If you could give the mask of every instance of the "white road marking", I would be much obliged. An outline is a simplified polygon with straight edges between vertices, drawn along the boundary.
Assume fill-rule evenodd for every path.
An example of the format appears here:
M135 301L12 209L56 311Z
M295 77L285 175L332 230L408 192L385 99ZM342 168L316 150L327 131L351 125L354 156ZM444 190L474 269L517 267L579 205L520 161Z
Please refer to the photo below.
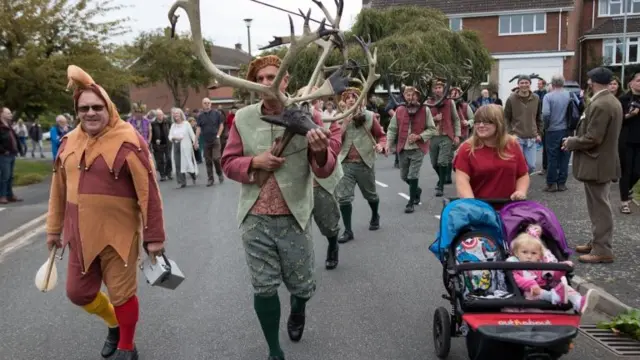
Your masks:
M5 208L0 208L0 212L1 211L5 210Z
M411 200L410 199L409 195L402 193L398 193L398 195L399 195L407 200Z
M0 246L5 246L8 241L19 234L29 232L37 226L39 228L41 223L46 219L47 214L46 213L28 222L6 234L0 237Z
M388 186L388 185L383 183L376 180L376 182L375 180L376 184L382 187L387 188Z
M2 263L4 259L7 255L28 245L29 245L38 239L40 239L36 236L45 232L46 224L44 224L30 231L23 236L8 244L0 249L0 263ZM45 248L44 242L42 247ZM43 255L45 252L43 250Z
M433 216L437 219L441 219L441 217L442 216L438 215Z

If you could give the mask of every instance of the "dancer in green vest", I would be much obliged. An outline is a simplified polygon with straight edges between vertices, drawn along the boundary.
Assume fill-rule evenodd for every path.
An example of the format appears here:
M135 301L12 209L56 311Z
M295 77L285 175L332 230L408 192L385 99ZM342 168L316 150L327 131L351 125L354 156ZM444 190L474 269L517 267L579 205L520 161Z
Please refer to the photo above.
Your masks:
M440 105L430 107L431 112L437 129L437 134L431 138L430 145L430 155L431 163L438 176L438 182L435 189L437 198L443 196L447 175L451 170L455 148L460 142L461 130L460 125L460 121L454 100L448 99L440 101L443 97L449 95L444 93L445 84L441 81L437 81L433 89L434 90L435 100Z
M333 138L328 130L323 127L321 117L314 113L314 121L322 127L308 131L306 136L294 136L281 158L271 154L271 148L280 141L285 128L272 125L261 119L261 115L277 115L283 113L283 105L274 95L261 95L262 101L237 111L222 159L223 171L227 177L242 184L238 210L238 216L247 263L254 291L254 307L269 347L269 360L284 360L284 355L279 342L280 302L277 290L282 280L290 292L291 311L287 324L288 335L294 343L301 339L305 323L305 306L316 290L314 274L314 254L310 226L310 222L313 206L313 177L327 178L334 172L337 154L330 147L331 142L340 144L340 133L336 132ZM271 55L257 58L250 63L247 73L248 80L271 87L282 61L276 56ZM257 184L257 171L266 171L271 174L262 186ZM285 74L278 90L283 93L287 87L289 75Z
M436 129L431 112L428 107L423 105L420 99L420 92L416 87L406 86L403 92L404 102L398 105L387 130L387 136L390 140L387 144L386 153L392 151L399 155L400 175L402 180L409 185L409 200L405 208L405 213L414 213L414 205L419 205L422 189L418 186L420 171L424 157L428 151L428 142L431 137L436 134ZM397 138L397 141L392 140Z
M345 229L343 235L338 239L338 243L345 243L354 239L351 221L355 187L357 184L368 203L372 212L370 221L369 230L378 230L380 225L379 202L375 180L375 167L376 153L383 153L385 148L387 139L383 129L378 120L374 118L374 113L363 108L359 114L347 117L342 123L342 146L338 159L342 166L344 174L336 188L336 195L342 216ZM352 108L360 94L361 90L357 88L347 88L342 94L342 99L345 103L347 108Z

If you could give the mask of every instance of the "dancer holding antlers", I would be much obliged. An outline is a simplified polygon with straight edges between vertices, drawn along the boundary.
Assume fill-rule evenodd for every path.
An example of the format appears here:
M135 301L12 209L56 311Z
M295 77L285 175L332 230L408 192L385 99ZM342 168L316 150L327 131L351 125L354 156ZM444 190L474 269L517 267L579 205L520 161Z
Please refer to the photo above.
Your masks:
M364 96L358 97L345 112L333 118L321 119L321 113L312 111L311 100L342 93L350 79L345 74L349 64L344 47L344 36L339 27L343 6L342 0L337 0L337 14L333 18L319 1L314 1L326 15L316 32L309 29L310 12L305 16L304 33L298 37L293 34L293 23L290 17L291 35L287 37L275 37L268 47L290 43L288 51L282 59L275 56L260 57L251 62L245 80L223 73L212 63L203 44L199 12L199 0L179 0L171 9L169 16L174 28L177 21L175 11L181 7L187 12L198 57L205 67L219 83L255 92L262 96L259 103L245 107L237 112L221 162L226 176L243 184L237 210L247 262L254 289L254 307L268 345L270 360L284 360L284 353L279 342L280 302L277 291L282 280L290 292L291 311L287 323L288 335L294 343L301 339L305 324L306 304L315 292L314 255L310 229L310 219L313 207L313 175L321 179L330 176L337 164L337 155L334 150L341 142L339 131L331 134L323 125L323 121L332 122L347 117L361 106ZM299 51L312 43L320 46L323 50L312 77L299 96L293 97L285 93L289 78L288 70ZM336 46L345 56L345 62L323 82L319 74L326 69L325 61ZM361 81L366 92L379 77L375 72L376 52L371 53L367 44L358 39L366 53L369 66L368 76ZM327 21L332 25L331 29L324 28Z

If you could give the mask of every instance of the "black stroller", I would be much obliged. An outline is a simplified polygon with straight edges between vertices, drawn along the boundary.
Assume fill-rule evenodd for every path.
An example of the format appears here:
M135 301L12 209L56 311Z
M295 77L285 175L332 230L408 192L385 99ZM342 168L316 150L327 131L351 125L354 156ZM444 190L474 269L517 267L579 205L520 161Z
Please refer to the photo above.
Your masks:
M516 285L510 270L553 270L566 272L569 280L572 267L566 264L548 263L506 262L509 242L500 214L488 203L509 203L505 200L450 199L445 201L440 220L440 230L436 240L430 248L443 265L443 281L448 294L442 296L451 303L451 308L440 307L436 309L433 321L433 332L436 355L443 360L449 355L452 337L465 336L469 360L557 360L572 348L572 341L578 334L580 315L573 311L571 304L555 305L543 300L527 300ZM563 233L560 240L548 235L557 235L557 229L543 228L543 242L558 260L567 260L569 253ZM536 213L540 216L554 218L536 222L544 225L559 224L550 210L530 201L517 201L505 206L501 212L508 215L519 214L512 209L522 206L529 208L523 213L529 213L532 207L546 209ZM511 230L525 227L535 220L525 216L514 215L510 222Z

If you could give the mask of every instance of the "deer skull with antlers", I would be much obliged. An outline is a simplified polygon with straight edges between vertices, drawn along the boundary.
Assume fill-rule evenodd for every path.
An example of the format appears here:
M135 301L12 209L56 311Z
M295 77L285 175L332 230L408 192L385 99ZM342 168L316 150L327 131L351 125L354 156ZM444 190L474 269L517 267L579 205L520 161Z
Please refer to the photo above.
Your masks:
M208 56L203 40L200 19L200 0L179 0L170 7L169 18L174 32L178 17L175 13L180 7L186 12L190 22L192 37L195 43L197 56L218 83L254 92L278 99L287 111L292 111L315 99L340 94L347 86L348 82L353 81L361 83L363 87L362 94L354 106L335 117L323 118L323 122L331 122L340 120L354 113L365 99L367 92L380 75L376 74L377 50L370 51L370 44L358 39L358 41L367 55L368 66L369 70L366 78L354 79L348 76L353 67L352 62L347 59L344 44L344 35L339 26L344 6L344 0L334 0L338 11L333 17L320 1L312 0L322 11L325 16L318 28L314 32L310 28L310 10L306 14L300 11L305 21L302 35L295 35L293 20L289 15L290 35L286 36L276 36L264 49L289 44L289 49L279 65L279 70L270 86L257 83L248 79L243 79L229 75L218 69ZM311 44L315 44L321 47L323 51L304 92L296 96L292 96L280 91L280 86L289 68L300 51ZM328 69L325 65L327 58L334 49L341 51L345 59L344 63L336 68L332 67L333 73L326 79L321 82L321 74ZM278 125L289 127L292 119L300 119L300 116L283 115L278 120L273 117L263 119ZM305 128L297 126L298 130ZM317 90L311 92L312 87Z

